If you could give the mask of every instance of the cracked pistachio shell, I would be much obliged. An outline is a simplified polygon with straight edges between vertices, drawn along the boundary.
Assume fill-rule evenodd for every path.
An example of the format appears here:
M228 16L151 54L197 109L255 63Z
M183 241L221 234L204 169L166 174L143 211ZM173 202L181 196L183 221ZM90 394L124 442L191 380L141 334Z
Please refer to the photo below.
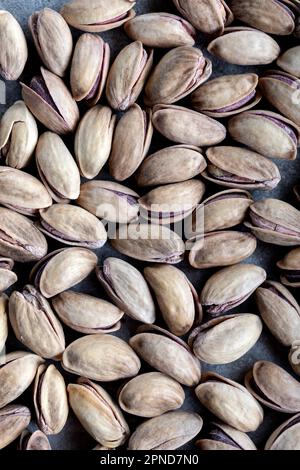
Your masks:
M52 450L51 447L50 443L47 437L43 432L39 431L39 430L32 433L32 434L26 430L22 432L20 439L19 446L19 450L40 451L48 451Z
M135 431L131 436L128 445L128 450L174 450L179 448L191 440L201 431L203 423L202 418L198 414L186 411L170 411L167 413L150 419L139 425Z
M195 43L196 30L194 28L189 22L178 16L173 14L162 12L156 13L149 13L137 16L126 23L125 22L124 28L126 33L131 39L140 41L147 47L171 48L185 45L189 45L193 46Z
M139 202L142 216L146 219L150 220L155 223L162 224L168 224L182 220L188 216L200 202L205 191L205 186L203 182L199 180L194 179L186 181L157 187L139 199Z
M28 56L28 50L25 36L21 27L18 22L10 12L4 10L0 10L0 42L1 46L0 57L0 75L6 80L18 80L24 69Z
M119 27L127 21L135 16L135 11L131 9L135 6L135 0L111 0L108 4L106 0L85 0L83 3L82 0L71 0L70 2L64 5L60 12L67 22L70 25L82 31L93 32L101 32L113 29Z
M105 382L113 381L132 377L137 375L141 366L139 358L131 347L123 340L115 336L102 334L96 334L79 338L68 346L63 355L62 365L65 370L74 374L81 375L90 379Z
M100 98L104 89L109 68L110 54L110 48L108 43L105 43L101 37L96 35L86 33L80 36L75 47L71 66L70 77L70 83L73 96L76 101L80 101L84 100L91 106L96 105Z
M161 150L147 157L142 163L137 173L137 182L139 186L153 186L180 182L188 180L201 173L205 170L206 166L205 160L199 148L187 145L176 145Z
M256 361L253 367L245 376L245 384L249 392L261 403L265 406L274 410L285 413L295 413L300 411L300 382L293 378L289 373L279 366L274 363L267 361Z
M204 57L201 50L190 46L182 46L173 49L164 55L152 73L145 87L145 96L144 100L146 105L151 107L158 104L171 104L180 100L191 93L209 78L212 72L212 65L210 61Z
M44 297L49 298L54 296L70 288L79 283L91 273L97 264L97 256L90 250L83 248L72 247L72 248L61 249L54 251L46 256L37 263L32 270L30 276L34 281L36 286Z
M261 154L267 157L289 160L296 159L300 133L296 125L292 122L280 115L269 111L253 110L238 115L231 118L228 124L228 131L233 139L247 146Z
M217 193L205 200L187 220L187 231L186 236L190 239L203 235L203 233L213 232L218 230L222 230L236 226L243 222L245 218L249 208L253 202L251 195L247 191L236 189L232 189Z
M250 215L250 222L246 222L245 224L259 240L276 245L289 246L299 245L300 241L300 212L295 208L286 202L276 199L269 198L260 201L256 201L250 208L249 217Z
M64 244L68 245L79 246L93 249L100 248L106 243L107 238L107 234L102 222L93 215L84 209L80 207L67 204L53 204L50 208L40 211L40 221L38 225L41 231L50 237L55 239Z
M76 384L69 384L67 389L68 391L70 405L82 425L85 429L96 441L109 449L113 449L123 444L129 436L129 428L121 411L117 404L113 401L109 394L99 385L85 378L79 378Z
M154 126L163 136L172 141L182 144L198 146L208 146L215 145L223 141L226 136L226 128L219 122L204 115L184 107L172 105L159 105L154 106L153 110L152 121Z
M272 433L267 442L265 446L265 450L280 450L284 451L289 450L300 450L300 412L286 421L282 424Z
M211 429L206 438L201 439L196 442L196 446L202 451L214 451L218 450L222 451L251 450L257 450L253 442L248 436L247 434L237 430L234 428L220 422L218 423L211 423Z
M138 169L144 158L148 152L151 143L153 132L153 128L151 120L151 112L147 112L142 110L139 105L133 103L133 106L122 116L117 125L114 134L111 152L109 159L109 168L111 176L118 181L123 181L132 176L134 172Z
M255 298L259 312L264 322L279 342L285 346L291 346L295 340L300 339L300 308L296 300L290 292L280 283L272 281L267 281L255 291Z
M294 341L291 346L288 357L290 365L293 369L294 373L300 376L300 343L299 339L295 341Z
M51 132L46 132L40 136L36 150L36 163L40 177L51 195L55 201L60 203L67 202L71 200L77 199L80 193L80 176L79 171L73 157L64 143L60 136Z
M134 104L141 92L147 79L153 64L153 53L152 49L148 52L143 48L143 44L139 41L135 41L123 48L114 61L109 71L106 84L106 97L111 107L116 110L124 111Z
M81 120L75 136L75 144L74 144L76 160L82 175L83 176L88 179L93 179L99 174L109 157L111 150L113 136L116 118L109 107L97 105L88 111Z
M0 257L0 294L5 291L18 280L17 274L12 271L14 265L14 261L12 259L8 258ZM0 339L0 352L1 350L1 341ZM0 298L1 300L1 295Z
M0 125L0 153L6 160L6 164L11 167L18 169L21 169L29 163L34 152L38 139L38 131L36 122L33 116L27 108L23 101L17 101L3 114Z
M5 294L1 294L0 299L0 354L1 354L5 346L6 341L8 334L8 319L7 312L8 302L8 298Z
M159 416L167 412L180 408L184 402L185 394L183 389L180 384L173 379L159 372L150 372L138 376L132 379L123 386L120 392L118 399L120 407L126 412L133 415L148 418Z
M117 230L115 238L111 240L112 247L123 254L138 260L156 263L176 264L182 261L185 251L185 244L180 236L175 232L171 230L166 226L147 223L143 224L132 224L127 227L121 227Z
M183 385L190 386L194 386L199 383L201 376L201 368L200 363L197 358L193 355L190 349L186 343L168 331L161 328L155 325L144 325L137 330L137 334L128 341L130 345L142 359L148 363L153 368L173 378Z
M237 264L226 268L225 268L217 272L210 277L206 283L200 295L200 302L205 308L207 313L217 316L234 308L241 304L250 297L255 290L266 280L266 273L264 269L253 264Z
M281 282L287 286L296 287L300 287L300 249L296 248L288 253L284 258L277 263L278 268L281 270ZM300 340L300 334L298 338Z
M263 420L263 409L255 398L249 393L245 387L234 381L215 373L209 372L204 375L201 385L198 385L195 391L198 398L202 405L208 409L213 414L226 424L233 427L239 431L244 432L250 432L254 431L259 427Z
M106 292L114 303L116 305L129 316L134 319L143 323L150 324L155 322L155 305L149 288L142 274L136 268L125 261L117 258L110 257L105 259L102 267L96 267L96 274L99 281L104 288Z
M15 291L11 294L9 301L9 319L15 335L20 342L40 356L46 358L59 360L65 348L65 339L63 329L59 321L56 317L50 305L47 301L33 286L27 285L21 292Z
M173 0L173 2L180 13L192 23L196 29L203 33L210 35L221 35L224 30L224 26L229 25L233 20L233 16L231 11L224 0Z
M8 256L15 261L22 262L36 261L46 255L48 249L47 242L44 236L36 227L33 222L24 216L12 210L0 207L0 254L3 256Z
M21 82L23 100L32 113L45 127L54 132L60 134L67 134L75 131L79 118L79 110L76 102L61 78L41 66L41 74L33 78L29 86Z
M192 106L198 111L214 118L224 118L250 109L259 103L261 99L261 94L257 91L258 79L258 75L250 73L248 74L225 75L216 78L204 84L195 91L192 95Z
M85 334L108 333L119 330L121 325L120 321L124 314L124 312L114 305L104 300L92 296L77 292L71 291L66 291L53 298L52 303L54 309L62 322L74 330Z
M208 160L208 164L207 168L203 173L204 178L221 186L233 188L254 190L255 189L269 190L274 188L279 184L281 177L278 167L271 161L257 153L244 148L225 146L208 148L206 154Z
M253 27L273 35L289 35L293 33L295 26L295 16L291 7L289 9L289 2L286 2L278 0L234 0L230 3L230 7L235 18Z
M35 177L21 170L16 169L4 166L0 166L0 203L8 208L25 215L36 215L39 209L45 208L51 206L52 200L50 195L44 185Z
M114 182L97 180L98 181L90 181L81 185L80 195L77 201L78 204L91 213L99 218L107 220L108 222L124 224L132 222L137 219L139 211L138 199L139 195L129 188L120 184Z
M217 232L212 232L205 234L203 238L199 238L192 247L189 253L189 262L194 268L201 269L228 266L242 262L253 254L257 246L257 242L255 237L249 233L234 231L221 231Z
M38 368L34 384L33 397L35 410L39 427L45 434L50 435L57 434L61 432L65 425L67 420L69 411L66 387L64 379L61 374L53 364L48 365L42 365Z
M209 364L228 364L237 360L246 354L255 344L258 340L262 331L263 326L260 319L257 315L244 313L224 316L211 320L196 328L189 336L189 344L198 359Z
M34 379L38 366L44 362L42 358L32 353L21 351L13 352L6 355L1 356L0 367L0 409L17 398L30 386L30 385Z
M280 47L274 39L265 33L252 28L242 27L232 27L224 29L224 34L211 42L208 46L208 51L222 60L232 64L241 65L260 65L269 64L278 58L280 51Z
M277 66L289 74L294 75L292 76L300 78L300 45L289 49L280 56L277 61Z
M29 19L29 27L38 53L45 66L52 72L58 76L63 77L65 74L72 56L73 48L73 38L69 26L61 15L53 9L45 8L43 10L34 12Z
M158 265L144 268L144 276L155 294L160 311L168 328L174 335L181 336L187 333L192 327L195 320L198 324L202 319L202 310L197 293L186 275L180 270L174 266L166 265Z
M0 450L7 446L16 439L29 424L31 419L31 414L29 408L16 404L12 404L0 409Z

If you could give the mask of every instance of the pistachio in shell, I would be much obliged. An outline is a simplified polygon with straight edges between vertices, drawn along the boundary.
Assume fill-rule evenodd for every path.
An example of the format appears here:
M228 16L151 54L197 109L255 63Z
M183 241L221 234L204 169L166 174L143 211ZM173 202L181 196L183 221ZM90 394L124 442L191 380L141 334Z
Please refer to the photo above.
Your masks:
M292 450L300 450L300 414L298 413L286 421L277 428L271 435L267 441L265 446L265 450L279 450L283 451Z
M25 429L29 425L31 418L31 414L29 408L22 405L12 404L0 409L0 449L3 449L16 439Z
M23 31L20 25L13 15L9 12L4 10L0 10L0 41L1 45L0 60L0 75L6 80L13 81L18 80L23 71L28 57L28 51L26 39Z
M232 427L220 422L216 422L210 424L210 429L206 436L202 438L196 442L196 446L202 451L214 451L221 450L219 451L253 450L257 450L253 442L247 434L237 430Z
M281 282L286 285L292 287L300 287L300 248L296 248L286 254L284 258L277 263L277 267L280 269L281 275Z

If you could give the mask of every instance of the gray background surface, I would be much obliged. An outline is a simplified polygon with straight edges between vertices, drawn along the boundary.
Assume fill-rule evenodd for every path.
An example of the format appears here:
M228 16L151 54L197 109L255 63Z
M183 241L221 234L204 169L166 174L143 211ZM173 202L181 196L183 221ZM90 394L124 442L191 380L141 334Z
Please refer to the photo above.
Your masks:
M252 350L240 360L228 365L215 367L203 364L203 370L212 370L238 381L242 382L245 374L255 361L263 359L272 360L291 371L287 361L288 350L277 343L265 327L261 338ZM27 83L38 71L40 61L35 51L32 39L28 31L27 20L31 13L44 7L48 7L59 10L65 1L57 0L0 0L0 8L8 10L14 14L24 28L28 41L30 57L21 80ZM91 449L95 444L92 438L85 432L71 412L66 426L60 434L49 438L54 449ZM300 163L299 159L293 162L277 161L283 179L278 188L270 192L257 191L252 193L255 199L270 197L280 198L297 206L292 190L293 186L299 182ZM279 281L279 274L275 264L289 250L259 242L255 254L245 262L257 263L266 269L269 278ZM250 434L257 446L262 447L270 433L290 416L265 409L265 420L256 433ZM135 8L138 14L153 11L166 11L177 13L171 0L138 0ZM242 67L229 65L211 56L213 63L213 76L251 71L262 74L267 67ZM190 267L186 261L178 265L186 274L200 293L205 281L215 270L200 271ZM130 42L121 28L100 35L109 42L112 50L112 60L120 49ZM186 399L182 409L198 411L205 419L204 431L212 417L201 406L195 397L193 390L186 389ZM75 289L103 298L107 298L95 275L92 275ZM0 115L20 97L20 85L16 82L9 82L6 88L6 105L0 105ZM126 317L117 335L126 338L135 333L138 323ZM19 281L14 288L22 288L27 281L31 265L16 265ZM31 431L36 428L34 411L32 401L32 390L30 387L21 398L16 401L29 405L32 411L33 421L30 426ZM107 244L104 248L98 250L99 264L108 256L123 257ZM172 144L155 132L151 152ZM254 302L250 299L238 308L230 312L257 312ZM25 348L17 342L10 331L7 347L8 351ZM298 44L297 40L292 37L279 40L283 50ZM65 327L67 344L81 335ZM103 385L115 398L120 383ZM132 431L141 420L126 414L126 418ZM200 33L196 44L203 49L205 55L209 55L205 49L207 41ZM206 196L223 189L208 184ZM49 239L49 249L55 249L63 246ZM156 63L165 51L155 50ZM76 380L75 376L64 373L67 382ZM144 264L127 259L140 269L144 268ZM68 138L66 142L72 151L73 139ZM105 170L98 179L110 178ZM36 174L34 162L29 171ZM134 181L123 182L134 188ZM268 108L268 104L263 102L258 106ZM159 312L157 323L163 325ZM79 32L73 30L74 37L78 37ZM186 449L196 449L190 443ZM300 300L297 290L292 293ZM142 371L149 370L144 363ZM16 442L9 447L12 449L16 448ZM187 105L188 99L182 102ZM105 97L100 101L105 103ZM40 131L45 130L40 125Z

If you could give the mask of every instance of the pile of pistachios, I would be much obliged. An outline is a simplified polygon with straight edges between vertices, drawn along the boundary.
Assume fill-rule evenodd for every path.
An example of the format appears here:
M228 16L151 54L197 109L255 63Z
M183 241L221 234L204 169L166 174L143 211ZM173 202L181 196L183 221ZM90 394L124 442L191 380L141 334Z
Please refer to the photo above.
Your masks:
M291 35L300 39L300 0L171 0L159 3L176 14L157 11L136 16L134 0L71 0L59 12L48 8L32 13L28 21L33 47L41 61L40 74L22 82L28 62L28 43L21 26L9 11L0 11L0 75L4 81L19 81L20 99L5 110L0 123L0 370L0 446L23 450L51 450L51 436L68 432L71 412L94 441L94 449L173 450L187 446L196 450L256 450L251 434L262 426L267 408L281 416L281 424L264 442L265 450L300 450L300 307L291 290L300 287L300 210L285 201L268 197L254 201L252 190L271 191L281 183L281 173L273 159L286 160L285 165L293 165L300 142L300 45L283 51L277 37ZM262 357L251 365L241 384L209 367L231 364L246 355L257 343L264 329L277 341L290 365L285 368ZM292 247L278 263L280 282L268 278L264 267L244 262L255 253L258 245ZM271 65L268 72L213 76L214 60L242 66ZM111 60L111 48L100 33L115 29L115 40L123 28L130 42ZM185 271L209 270L206 282L193 285ZM93 276L99 288L98 297L85 290L87 276ZM254 313L242 313L237 308L252 296L256 306ZM116 255L99 260L105 243L110 245ZM27 283L14 289L20 268ZM206 52L195 45L199 37L208 42ZM11 337L18 348L12 351L8 343ZM194 401L193 412L187 403L191 395ZM295 195L300 201L300 189L295 187ZM52 250L53 239L60 249ZM72 330L76 340L68 341Z

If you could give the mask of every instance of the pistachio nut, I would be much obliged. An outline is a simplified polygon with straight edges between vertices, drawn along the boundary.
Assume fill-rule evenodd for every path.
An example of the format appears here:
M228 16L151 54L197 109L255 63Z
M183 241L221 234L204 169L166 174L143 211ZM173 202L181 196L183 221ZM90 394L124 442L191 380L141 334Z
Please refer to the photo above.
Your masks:
M276 364L268 361L256 361L253 367L245 376L245 384L249 392L261 403L265 406L274 410L285 413L295 413L300 411L300 383L295 379L285 370Z
M29 87L21 82L23 100L32 113L45 127L54 132L60 134L66 134L75 131L79 118L79 111L76 103L62 79L41 66L41 75L35 76L31 81Z
M296 47L291 48L286 51L278 58L277 63L278 67L279 67L284 71L296 77L300 78L300 46L296 46Z
M293 33L295 26L295 16L291 7L293 6L292 2L277 0L234 0L229 4L235 18L253 27L261 30L267 33L275 35L289 35Z
M183 385L190 386L194 386L199 383L201 376L201 368L200 363L197 358L193 355L190 349L186 343L168 331L161 328L155 325L143 325L137 330L137 334L130 339L129 343L139 356L152 367L176 380Z
M215 450L226 451L257 450L253 442L248 436L247 434L237 430L234 428L220 422L215 423L211 423L210 430L205 438L200 439L196 442L196 446L202 451L217 451Z
M300 308L296 300L290 292L280 283L272 281L266 281L263 285L258 288L255 293L255 298L259 312L263 320L271 332L282 345L286 346L291 346L295 340L300 339Z
M45 132L40 136L36 150L36 162L38 171L41 179L51 195L56 202L68 202L71 200L77 199L80 193L80 176L79 171L73 157L66 146L63 141L58 135L51 132Z
M16 282L17 282L18 278L16 274L12 271L14 265L14 261L10 258L5 258L0 256L0 293L4 292L5 291ZM1 343L0 341L0 352L1 350Z
M16 404L6 406L0 410L0 450L7 446L16 439L29 424L31 419L31 414L29 408Z
M46 358L59 359L65 348L65 339L63 329L59 321L54 314L48 302L33 286L27 285L21 292L15 291L11 294L9 301L9 319L16 337L23 344L40 356Z
M137 99L141 92L147 79L153 64L153 52L152 50L148 52L143 48L143 44L139 41L135 41L123 48L114 61L109 71L106 84L106 97L111 107L116 110L123 111L127 110Z
M0 125L0 155L4 157L7 165L14 168L21 169L29 163L34 152L38 139L38 131L36 122L33 116L27 108L23 101L17 101L3 114Z
M34 12L29 19L29 27L38 53L46 68L58 76L63 77L65 74L72 56L73 48L73 38L69 26L61 15L53 9L45 8L43 10Z
M226 136L226 128L219 122L204 115L184 107L172 105L155 105L153 109L152 121L155 128L165 137L171 141L187 145L202 146L208 146L215 145L223 141Z
M195 390L197 397L203 406L227 425L231 426L237 430L243 432L250 432L254 431L259 427L263 420L263 409L255 398L249 393L245 387L234 381L213 372L207 372L200 383Z
M137 219L139 211L138 199L139 195L131 189L115 182L101 180L86 182L81 186L80 195L77 201L78 204L99 218L104 219L110 222L124 224L132 222Z
M142 261L146 261L154 263L159 263L176 264L182 261L185 251L185 244L180 236L175 232L171 230L166 226L147 223L143 224L132 224L127 227L121 227L117 230L115 239L110 240L113 248L125 255Z
M47 437L44 433L40 431L36 431L31 434L31 433L26 430L24 431L23 431L20 438L19 449L20 450L25 451L23 450L36 451L47 451L51 450L51 446L49 441Z
M175 183L188 180L201 173L205 170L206 166L205 160L199 148L188 145L176 145L160 150L149 156L143 161L137 173L137 182L139 186L153 186L171 183Z
M222 34L224 30L224 26L229 25L233 20L233 15L227 4L224 0L173 0L173 2L180 13L192 23L196 29L203 33L210 35L218 35Z
M300 249L296 248L285 255L285 257L277 263L277 265L281 272L281 282L287 286L296 287L300 287ZM299 338L300 340L300 335Z
M135 0L110 0L109 5L106 0L86 0L83 2L80 0L70 0L70 2L64 5L61 11L61 14L70 25L82 31L93 32L101 32L113 29L119 27L127 21L135 16L135 12L131 9L135 6Z
M5 346L6 341L8 334L8 321L7 312L8 302L8 298L5 294L1 294L0 299L0 356Z
M71 247L73 248L60 249L52 252L40 260L34 267L31 272L30 277L34 282L36 286L44 297L49 298L54 296L66 290L79 283L91 273L97 264L97 256L91 251L85 248Z
M39 428L47 435L59 434L66 424L69 411L67 393L64 378L54 365L50 364L50 365L40 365L35 378L33 396L36 415Z
M38 366L44 362L42 358L34 354L22 351L15 352L12 352L6 355L0 357L0 408L5 406L20 396L30 385L34 379Z
M231 118L228 124L228 131L233 139L247 146L261 154L267 157L289 160L296 159L299 142L300 130L294 123L278 114L269 111L255 110L251 110L238 115Z
M198 111L214 118L224 118L251 109L259 103L261 99L261 93L257 90L258 80L259 76L253 73L248 74L226 75L218 77L204 84L195 91L192 95L192 106Z
M149 418L162 415L163 413L180 408L184 402L185 394L183 389L180 384L173 379L159 372L150 372L138 376L132 379L123 386L120 392L118 399L120 407L126 412L134 415Z
M232 64L241 65L260 65L269 64L278 58L280 52L280 48L277 42L272 37L265 33L252 28L244 27L238 26L240 27L233 27L225 28L224 33L222 36L215 39L208 45L208 51L222 60Z
M84 100L91 106L96 105L101 97L102 93L104 89L109 68L110 54L110 49L109 44L104 42L100 36L87 33L80 36L76 44L71 65L70 78L70 83L73 96L76 101L80 101Z
M272 433L267 442L265 446L265 450L280 450L284 451L289 450L300 450L300 412L286 421L281 425Z
M228 266L239 263L251 256L255 252L257 245L256 237L248 233L235 231L220 231L218 232L211 232L206 234L197 241L193 245L189 253L189 262L194 268L201 269L220 267L224 266Z
M256 201L250 208L249 214L250 222L246 222L245 224L253 233L258 239L267 243L284 246L290 246L299 245L300 241L300 212L295 208L289 204L278 199L269 198L260 201Z
M110 257L105 259L101 268L99 267L96 268L96 274L98 279L108 295L115 304L130 317L143 323L150 324L155 322L155 305L149 288L143 276L136 268L125 261L117 258Z
M8 256L15 261L22 262L36 261L46 255L48 249L47 242L44 236L36 227L33 222L24 216L12 210L0 207L0 254L3 256Z
M66 291L53 298L52 303L55 311L63 323L76 331L86 334L104 333L108 333L119 330L121 325L120 321L124 314L125 313L114 305L104 300L86 294L70 291Z
M138 200L142 216L146 219L150 220L155 223L162 224L168 224L179 221L187 217L195 208L200 202L205 191L205 186L203 182L199 180L194 179L186 181L157 187L149 192Z
M149 13L137 16L125 23L124 28L127 35L133 40L141 41L144 45L149 47L170 48L186 45L194 46L195 42L196 31L192 25L187 21L176 15L159 11L158 13Z
M111 152L109 160L109 168L111 176L118 181L123 181L131 177L138 168L148 152L151 143L153 132L153 128L151 120L151 112L147 112L142 110L139 105L133 104L131 108L122 116L117 125L114 134Z
M101 221L83 208L66 204L54 204L49 208L40 211L40 221L38 225L41 231L50 237L55 239L66 245L80 246L93 249L101 248L106 242L107 238L107 234Z
M224 268L211 276L206 283L200 295L200 301L206 310L207 313L217 316L234 308L241 304L250 297L255 290L266 280L266 273L264 269L253 264L236 264L236 265Z
M300 126L300 109L299 98L300 80L292 75L288 73L277 70L278 71L272 71L260 78L259 83L263 96L281 113L295 123L294 125Z
M0 58L0 75L6 80L18 80L24 69L28 56L28 50L25 36L20 25L13 15L9 12L4 10L0 10L0 41L1 45Z
M80 378L77 383L68 385L68 391L70 406L86 431L98 442L109 449L118 447L126 441L129 435L129 428L120 409L105 390L99 385L85 378Z
M295 374L300 375L300 343L299 339L293 342L289 352L289 356L288 357L290 365L292 368Z
M203 173L204 178L217 184L226 187L252 190L257 189L268 190L273 189L279 184L281 177L278 167L271 161L257 153L244 148L227 146L211 147L207 150L206 155L209 161L207 168Z
M204 57L201 50L190 46L181 46L170 50L167 54L165 54L153 71L145 87L145 104L151 107L158 104L171 104L180 100L191 93L209 78L212 72L212 65L210 61Z
M74 374L83 376L93 380L104 382L113 381L131 377L137 375L141 366L139 358L131 347L123 340L115 336L102 334L95 334L93 335L85 336L78 339L69 345L66 349L63 355L62 365L65 370Z
M222 316L216 319L211 320L198 327L190 334L188 342L196 357L209 364L227 364L236 361L247 353L257 342L261 334L263 326L260 319L257 315L244 313L238 314Z
M198 324L202 319L202 310L197 293L193 286L185 274L180 270L174 266L166 265L158 265L144 268L144 275L147 281L150 285L155 294L158 305L163 318L169 329L174 335L181 336L187 333L191 328L196 320Z
M173 450L177 449L193 439L201 431L203 423L202 418L198 414L186 411L170 411L162 415L152 418L140 424L130 438L128 445L128 450Z

